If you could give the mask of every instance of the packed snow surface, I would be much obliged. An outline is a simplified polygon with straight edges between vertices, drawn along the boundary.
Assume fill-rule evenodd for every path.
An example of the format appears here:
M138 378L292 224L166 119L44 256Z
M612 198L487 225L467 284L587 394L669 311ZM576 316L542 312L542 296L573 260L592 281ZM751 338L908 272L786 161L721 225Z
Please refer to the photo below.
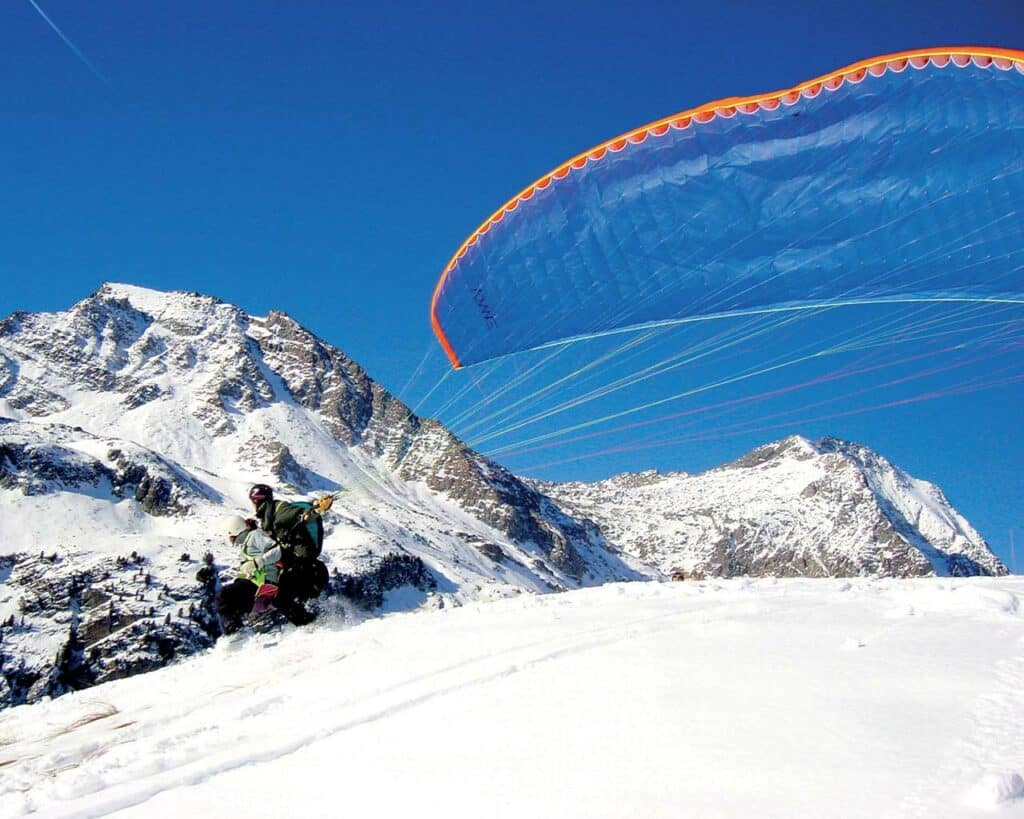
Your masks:
M229 638L206 653L162 670L0 714L0 815L161 817L214 815L263 816L574 817L925 817L1024 816L1024 577L956 579L756 580L617 584L554 595L532 595L358 622L337 612L307 628Z

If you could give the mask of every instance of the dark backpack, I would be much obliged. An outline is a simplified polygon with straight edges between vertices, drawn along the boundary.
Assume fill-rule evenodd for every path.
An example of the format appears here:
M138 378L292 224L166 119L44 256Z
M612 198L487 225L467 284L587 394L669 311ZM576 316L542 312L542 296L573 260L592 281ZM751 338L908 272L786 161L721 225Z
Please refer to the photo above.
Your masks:
M296 558L317 558L322 550L324 534L323 525L320 515L314 513L312 504L307 502L291 502L277 501L268 505L267 513L262 521L263 527L286 551L290 551ZM312 514L306 521L301 520L307 512Z

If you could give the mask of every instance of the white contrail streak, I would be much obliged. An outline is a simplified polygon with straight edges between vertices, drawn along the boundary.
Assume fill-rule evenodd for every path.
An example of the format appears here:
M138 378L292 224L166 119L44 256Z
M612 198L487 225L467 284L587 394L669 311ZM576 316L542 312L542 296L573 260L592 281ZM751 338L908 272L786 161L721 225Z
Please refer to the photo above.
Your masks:
M62 31L34 0L27 0L31 5L52 29L65 43L80 60L104 83L108 83L107 79L85 56L77 47Z

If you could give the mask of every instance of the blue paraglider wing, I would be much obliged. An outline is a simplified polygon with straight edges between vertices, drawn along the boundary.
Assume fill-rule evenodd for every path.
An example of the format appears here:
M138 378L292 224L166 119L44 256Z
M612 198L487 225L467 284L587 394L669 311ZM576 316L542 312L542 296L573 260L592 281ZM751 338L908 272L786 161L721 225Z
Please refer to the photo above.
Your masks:
M927 49L870 59L779 93L718 101L653 123L607 142L568 161L507 202L463 243L440 277L431 306L432 327L455 368L565 340L653 325L739 313L888 300L1020 300L1024 289L1024 51L973 49Z

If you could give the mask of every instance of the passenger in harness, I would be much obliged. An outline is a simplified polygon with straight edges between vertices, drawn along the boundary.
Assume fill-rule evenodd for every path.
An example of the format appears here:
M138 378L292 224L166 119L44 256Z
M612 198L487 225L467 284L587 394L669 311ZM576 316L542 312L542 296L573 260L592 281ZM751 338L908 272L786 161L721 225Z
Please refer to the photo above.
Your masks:
M281 570L282 550L272 539L258 529L254 520L246 520L237 515L231 515L224 520L222 528L231 543L240 549L240 563L235 580L221 588L216 597L216 606L224 634L231 634L241 627L244 616L251 612L263 612L270 608L278 592Z

